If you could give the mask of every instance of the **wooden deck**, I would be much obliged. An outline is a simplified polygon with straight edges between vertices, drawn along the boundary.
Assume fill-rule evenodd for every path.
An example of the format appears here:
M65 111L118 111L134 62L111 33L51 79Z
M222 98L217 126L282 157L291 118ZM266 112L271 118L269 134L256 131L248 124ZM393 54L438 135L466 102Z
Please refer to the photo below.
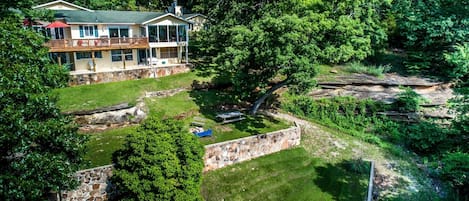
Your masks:
M45 46L50 47L49 52L65 52L88 51L98 51L102 50L123 49L145 48L149 48L148 38L144 37L140 37L138 38L108 38L86 39L65 39L51 40L46 43L45 42Z

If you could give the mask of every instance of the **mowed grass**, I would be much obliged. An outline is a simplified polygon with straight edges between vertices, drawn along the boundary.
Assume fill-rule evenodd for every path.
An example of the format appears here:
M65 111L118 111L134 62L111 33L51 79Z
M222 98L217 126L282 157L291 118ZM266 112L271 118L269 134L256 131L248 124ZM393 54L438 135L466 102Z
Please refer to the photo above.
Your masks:
M135 104L138 97L144 94L145 91L154 91L165 90L183 87L189 87L194 80L207 81L210 79L197 76L195 72L190 72L153 79L155 78L117 82L70 87L58 89L53 92L59 99L57 104L63 112L67 112L85 110L90 110L108 106L116 105L122 103Z
M153 115L162 118L176 118L183 122L189 134L189 128L192 121L196 118L203 118L205 124L204 129L213 129L213 135L209 137L200 138L203 145L215 143L246 137L257 134L262 134L291 127L291 125L283 121L278 120L260 115L255 117L247 116L245 120L229 124L221 124L215 121L216 109L210 110L200 110L206 106L199 107L197 98L191 97L193 93L197 93L199 98L204 98L204 101L211 101L215 105L218 101L217 97L220 95L217 91L199 91L197 92L182 92L170 97L145 99L146 103L149 109L149 115ZM112 162L112 153L122 147L125 138L129 133L134 131L136 126L105 131L100 133L86 134L90 136L90 140L88 143L88 149L86 153L85 159L89 160L90 164L85 167L88 168L111 164Z
M112 163L112 155L114 152L122 147L126 136L130 133L135 131L136 127L135 126L131 127L128 127L111 130L105 131L100 133L90 134L85 134L90 136L87 146L87 150L84 159L90 162L83 168L90 168L104 165L108 165Z
M352 172L346 170L344 163L339 163L333 164L324 162L321 158L312 158L303 148L295 148L266 156L210 172L204 174L201 193L206 201L232 200L271 201L307 201L320 201L337 200L341 201L364 200L366 195L368 182L368 174L360 174Z

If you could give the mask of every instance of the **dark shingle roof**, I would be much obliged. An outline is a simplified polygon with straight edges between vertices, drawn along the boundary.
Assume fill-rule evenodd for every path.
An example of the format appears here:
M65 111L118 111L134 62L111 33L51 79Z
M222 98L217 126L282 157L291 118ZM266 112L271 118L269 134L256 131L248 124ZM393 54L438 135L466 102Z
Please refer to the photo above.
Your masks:
M115 23L136 24L140 24L147 21L166 14L162 12L151 12L129 11L105 11L97 10L93 12L73 10L55 10L55 18L63 18L69 23Z
M205 16L199 13L192 13L190 14L186 14L182 15L182 18L187 20L188 19L193 18L191 17L200 16L198 15L205 17Z

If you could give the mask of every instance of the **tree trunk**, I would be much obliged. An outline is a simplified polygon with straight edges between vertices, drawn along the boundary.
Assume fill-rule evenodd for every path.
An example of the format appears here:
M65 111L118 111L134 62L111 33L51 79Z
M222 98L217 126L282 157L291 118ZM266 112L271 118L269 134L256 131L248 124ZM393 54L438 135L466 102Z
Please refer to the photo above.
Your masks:
M250 112L251 115L255 115L257 112L260 106L265 100L268 97L274 92L280 88L286 85L288 80L286 79L278 83L269 89L266 93L256 100Z

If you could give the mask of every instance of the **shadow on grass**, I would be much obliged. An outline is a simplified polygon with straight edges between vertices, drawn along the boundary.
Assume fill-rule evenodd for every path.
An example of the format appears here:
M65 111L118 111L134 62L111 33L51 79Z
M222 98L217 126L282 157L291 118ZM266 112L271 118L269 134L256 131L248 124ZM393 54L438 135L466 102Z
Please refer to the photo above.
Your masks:
M193 90L190 92L190 96L193 100L199 107L199 112L204 116L211 119L215 120L217 114L225 112L236 111L245 111L247 108L244 106L239 106L233 96L227 92L219 90ZM231 123L235 129L253 134L254 135L260 134L262 133L258 130L267 126L263 120L267 120L275 124L279 122L279 121L272 118L261 115L251 116L246 114L246 119L238 122Z
M327 164L324 166L317 167L316 170L317 176L314 182L322 191L327 193L333 196L333 200L343 201L358 200L364 200L367 194L368 183L369 173L369 164L367 161L368 167L368 171L357 171L350 165L355 163L352 161L344 161L337 164Z

